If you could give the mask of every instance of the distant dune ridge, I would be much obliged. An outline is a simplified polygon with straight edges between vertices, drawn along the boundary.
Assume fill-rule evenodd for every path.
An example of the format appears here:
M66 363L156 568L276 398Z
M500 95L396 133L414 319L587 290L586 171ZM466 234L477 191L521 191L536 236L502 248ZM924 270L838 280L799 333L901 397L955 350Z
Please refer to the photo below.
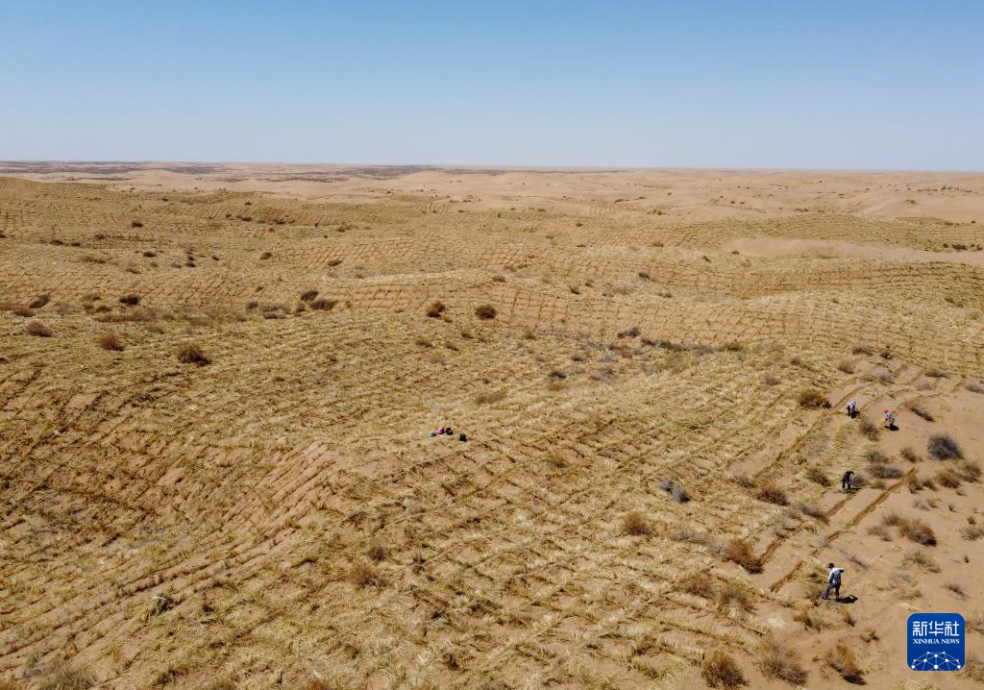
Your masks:
M562 688L825 687L847 681L894 689L914 680L901 645L909 612L958 611L968 620L967 666L946 676L946 687L974 688L983 676L980 563L984 556L980 455L984 434L984 175L948 173L577 169L9 162L0 173L0 688ZM845 569L840 601L819 601L830 561ZM856 472L851 492L840 491L846 470Z

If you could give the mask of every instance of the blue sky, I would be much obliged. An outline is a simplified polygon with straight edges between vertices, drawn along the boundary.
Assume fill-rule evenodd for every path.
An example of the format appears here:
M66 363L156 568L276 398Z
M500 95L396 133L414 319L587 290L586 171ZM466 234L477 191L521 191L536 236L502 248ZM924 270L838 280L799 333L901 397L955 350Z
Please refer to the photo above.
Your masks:
M619 2L306 2L36 0L0 3L0 159L242 161L451 164L984 170L984 2L967 1Z

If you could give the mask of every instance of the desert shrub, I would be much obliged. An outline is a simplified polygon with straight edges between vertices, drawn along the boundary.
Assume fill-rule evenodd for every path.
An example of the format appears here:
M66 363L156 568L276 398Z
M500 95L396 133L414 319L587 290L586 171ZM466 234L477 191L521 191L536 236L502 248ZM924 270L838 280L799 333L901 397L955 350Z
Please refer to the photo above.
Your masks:
M748 591L735 582L728 582L718 591L716 603L721 609L734 609L746 612L751 612L754 608L752 598Z
M41 322L34 321L29 323L25 331L30 335L38 337L43 337L47 338L52 336L52 331Z
M729 689L738 688L746 682L743 674L739 666L731 656L719 650L715 650L702 661L701 668L701 674L708 686L715 688L719 687Z
M40 294L27 306L31 309L41 309L49 303L50 299L50 294Z
M821 509L815 504L799 502L796 507L802 514L822 522L827 522L828 519Z
M970 524L961 528L961 534L965 540L975 541L984 536L984 526L974 524Z
M426 313L427 317L432 318L439 318L446 310L446 306L443 302L437 301L428 307Z
M966 598L966 593L964 589L960 584L952 582L947 582L942 585L944 589L946 589L953 593L957 598L962 600Z
M848 374L854 374L854 366L852 362L845 360L838 363L837 369L843 373Z
M861 344L859 344L852 347L852 354L857 355L870 355L874 354L874 350L869 346Z
M621 530L623 534L633 536L647 536L653 534L653 529L651 525L644 515L638 511L632 511L624 516L622 520Z
M491 320L496 318L497 312L495 308L491 305L481 305L475 308L475 314L479 319L486 320Z
M766 374L762 380L763 384L769 386L774 386L779 384L780 380L774 375L770 374Z
M981 467L975 462L968 461L961 464L957 469L959 476L966 481L971 482L979 482L982 475Z
M96 680L94 676L86 670L79 669L68 666L60 666L53 669L44 681L38 686L39 690L87 690L96 684Z
M841 675L848 683L863 684L863 671L859 665L852 649L843 643L839 643L834 647L826 652L824 658L828 665Z
M913 413L928 422L934 422L935 418L930 411L920 404L916 403L911 403L907 406Z
M804 389L797 394L797 401L800 406L806 409L812 409L829 408L831 405L827 398L819 390L813 389Z
M711 578L706 573L698 572L686 576L680 583L680 590L688 594L701 597L707 599L713 598L715 593Z
M378 586L383 583L383 579L376 569L368 563L363 561L358 561L352 567L349 574L351 581L357 586L362 588L372 586Z
M378 563L384 560L388 557L388 551L386 547L379 543L374 543L369 546L366 552L367 557L374 562Z
M937 544L937 540L933 531L928 525L918 518L913 519L906 519L899 527L901 534L910 540L925 546L932 546Z
M140 301L140 297L136 295L126 295L119 298L119 303L129 306L134 306L138 305Z
M35 314L34 310L22 305L6 303L0 306L1 308L23 318L29 318L34 316Z
M134 228L140 228L144 227L144 225L141 221L137 220L133 220L132 222L131 220L131 227Z
M122 351L124 347L121 340L118 335L112 332L107 332L100 336L97 341L100 347L109 351Z
M750 544L744 540L737 538L732 538L724 547L722 554L724 560L736 563L748 572L754 574L761 572L763 566L760 558L756 556Z
M930 437L927 445L927 449L930 456L937 460L962 459L964 458L962 450L956 441L949 434L936 434Z
M507 281L506 280L505 276L496 274L492 277L492 281L495 282L500 283L504 283Z
M660 483L660 488L669 493L673 499L680 503L685 503L691 500L689 493L683 486L673 481L667 480L662 480Z
M940 568L930 553L923 549L916 549L907 553L903 558L903 563L915 565L924 569L929 572L936 573L940 571Z
M869 472L875 477L881 479L896 479L903 476L903 472L898 466L890 464L874 464L869 467Z
M741 473L737 473L732 476L732 481L746 489L750 489L756 487L757 483L753 478L746 474Z
M803 685L807 678L807 673L803 666L799 655L795 649L785 643L770 637L765 639L759 651L759 665L764 675L770 678L778 679L796 686Z
M670 538L676 541L697 544L705 544L709 541L706 533L696 529L689 524L682 524L674 527L670 533Z
M858 428L861 434L867 439L873 441L877 439L880 433L879 427L869 418L862 414L859 419L859 424Z
M299 298L302 302L311 302L316 299L319 293L317 290L309 290L302 293Z
M821 486L827 487L831 485L831 480L822 469L815 465L810 465L806 471L805 475L807 479Z
M949 469L945 469L936 474L936 481L943 487L955 489L960 487L961 481L958 475Z
M632 338L637 337L641 334L641 330L639 326L633 326L625 330L621 331L617 334L617 338Z
M198 366L204 366L210 364L210 359L206 356L198 345L194 343L185 343L180 345L177 351L177 358L181 363L188 364L194 364Z
M769 480L760 486L756 494L756 498L762 501L782 506L788 505L788 500L785 491Z
M970 381L965 384L966 389L972 392L977 393L984 393L984 387L981 383Z
M924 371L924 375L931 378L948 378L948 374L946 371L936 368Z
M906 476L906 481L908 489L912 494L922 489L922 485L915 470L911 470Z
M271 258L272 258L273 254L271 252L267 251L268 252L263 252L260 256L261 261L262 260L267 260Z
M326 311L331 311L337 303L337 300L334 300L322 298L314 299L310 304L311 310Z
M900 453L901 457L911 463L917 462L921 460L917 453L913 450L911 446L906 446L901 449Z

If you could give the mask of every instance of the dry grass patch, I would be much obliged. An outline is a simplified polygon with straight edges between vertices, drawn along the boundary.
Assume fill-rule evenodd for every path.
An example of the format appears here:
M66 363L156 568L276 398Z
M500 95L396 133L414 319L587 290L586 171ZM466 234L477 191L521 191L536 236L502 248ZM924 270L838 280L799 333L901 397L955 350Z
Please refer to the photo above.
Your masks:
M49 675L37 686L38 690L87 690L97 684L94 676L86 670L65 666L60 666L51 671Z
M337 300L319 298L314 300L310 303L310 307L312 310L323 311L330 311L337 305Z
M376 568L364 561L358 561L352 567L349 573L349 578L352 583L361 588L381 586L384 582L383 578Z
M922 405L918 403L909 403L907 406L913 413L928 422L934 422L935 420L933 414Z
M810 481L824 487L829 487L831 484L831 480L822 469L815 465L810 465L805 473L805 477Z
M880 428L869 418L862 414L859 418L859 424L858 429L862 436L871 441L877 440L880 434Z
M680 590L691 595L707 599L713 599L715 592L712 579L705 573L701 572L696 573L692 573L681 580L679 586Z
M720 650L715 650L702 661L701 668L701 675L709 687L731 689L740 687L746 682L743 674L739 666L731 656Z
M784 490L771 481L767 481L760 486L755 495L758 500L769 503L781 506L788 506L788 499Z
M907 553L903 558L903 564L908 565L913 565L919 567L928 572L935 573L941 572L938 564L930 553L924 549L916 549Z
M734 582L728 582L717 592L716 602L719 608L728 609L749 613L753 611L754 607L754 602L749 592L740 585Z

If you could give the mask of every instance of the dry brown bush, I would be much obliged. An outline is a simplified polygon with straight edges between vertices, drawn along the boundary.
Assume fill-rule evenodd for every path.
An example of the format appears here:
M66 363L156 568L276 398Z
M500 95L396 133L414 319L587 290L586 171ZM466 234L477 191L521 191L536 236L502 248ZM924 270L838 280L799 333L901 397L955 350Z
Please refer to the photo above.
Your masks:
M857 344L852 349L852 354L859 355L870 355L874 354L874 350L869 346L861 344Z
M486 320L491 320L496 318L497 312L495 308L491 305L483 305L476 307L475 314L479 319Z
M880 434L880 428L869 418L862 414L859 418L859 424L858 428L860 433L867 439L873 441L877 440Z
M712 580L706 573L700 572L692 573L681 580L680 587L681 591L691 595L698 596L707 599L713 598L715 593Z
M299 298L302 302L311 302L318 297L319 291L315 290L309 290L302 293Z
M836 671L847 681L854 684L864 684L864 673L858 663L855 655L852 649L843 643L838 643L836 646L827 651L824 658L828 665Z
M770 678L781 680L795 686L803 685L807 678L807 672L803 667L801 659L797 651L787 644L772 637L768 637L763 642L759 652L759 665L764 675Z
M478 394L474 399L474 403L477 405L482 405L493 404L502 401L507 395L504 389Z
M936 480L943 487L955 489L961 487L961 481L958 475L954 472L948 469L944 469L937 473Z
M97 341L100 347L109 351L122 351L124 347L121 340L117 334L112 332L106 332L99 337Z
M27 325L26 331L29 335L46 338L52 336L52 331L47 326L40 322L37 321L33 321Z
M755 574L762 571L762 564L761 560L754 552L750 544L744 540L737 538L733 538L724 547L722 554L724 560L736 563L750 573Z
M119 298L119 303L129 306L135 306L139 304L141 298L139 296L130 294L132 295L126 295Z
M806 409L815 409L830 408L831 404L823 393L816 389L804 389L798 393L796 399L799 405Z
M429 306L426 313L427 317L432 318L439 318L446 310L446 305L440 301L436 301Z
M362 561L358 561L352 567L349 574L350 580L359 587L379 586L383 584L383 579L379 572L369 563Z
M734 582L729 581L718 591L716 601L717 605L723 609L733 609L748 613L754 609L754 604L749 592L740 585Z
M928 422L934 422L935 420L933 414L922 405L917 403L909 403L907 406L913 413Z
M194 364L198 366L204 366L210 364L211 360L207 357L199 346L194 343L185 343L180 345L177 351L177 358L181 363L190 364Z
M917 462L921 460L917 453L913 450L911 446L906 446L901 449L900 453L901 457L911 463Z
M702 661L701 668L701 674L706 683L713 688L719 687L729 689L738 688L746 682L743 674L739 666L731 656L719 650L715 650Z
M784 490L771 481L767 481L761 485L756 493L756 498L762 501L782 506L788 505L788 499Z
M827 487L831 485L831 480L822 469L815 465L810 465L805 474L807 479L821 486Z
M927 444L927 449L930 457L938 460L963 459L964 455L960 446L949 434L936 434L931 436Z
M311 310L326 311L331 311L337 303L337 300L334 300L322 298L314 299L310 304Z
M622 520L621 530L623 534L633 536L650 536L653 532L653 527L642 513L638 511L632 511L624 516Z
M29 303L28 307L31 309L41 309L49 303L50 299L50 294L41 294L36 297L33 301Z

